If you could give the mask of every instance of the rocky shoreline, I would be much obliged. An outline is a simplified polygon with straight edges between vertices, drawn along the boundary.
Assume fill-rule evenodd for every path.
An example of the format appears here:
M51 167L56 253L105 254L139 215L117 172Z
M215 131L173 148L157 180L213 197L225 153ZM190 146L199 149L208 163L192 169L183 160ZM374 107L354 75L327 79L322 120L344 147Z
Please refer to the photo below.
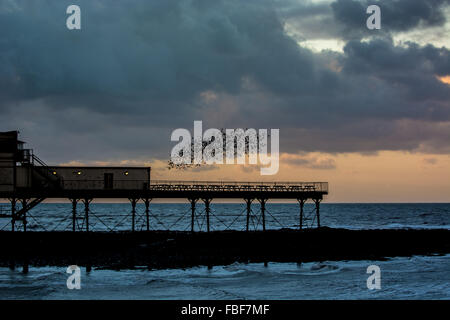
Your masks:
M126 232L107 233L99 232L86 233L60 232L0 232L0 242L2 246L0 253L0 266L24 265L37 266L61 266L76 265L96 268L125 269L144 266L150 269L171 268L184 268L201 265L209 266L230 264L236 262L298 262L336 260L380 260L397 256L430 255L450 253L450 230L441 229L355 230L324 228L299 231L288 229L250 232L240 231L222 231L193 233L172 231Z

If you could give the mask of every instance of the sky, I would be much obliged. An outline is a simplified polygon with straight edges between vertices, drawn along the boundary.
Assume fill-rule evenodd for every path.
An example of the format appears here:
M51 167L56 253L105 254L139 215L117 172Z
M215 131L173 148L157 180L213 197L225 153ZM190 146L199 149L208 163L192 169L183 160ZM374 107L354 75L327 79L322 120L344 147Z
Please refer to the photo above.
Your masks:
M330 187L329 202L450 202L450 0L325 0L311 1L289 0L85 0L0 0L0 131L20 130L22 139L49 165L97 165L152 166L152 179L272 181L329 181ZM168 170L167 165L174 142L169 141L172 131L180 127L193 131L193 120L203 120L203 128L276 128L280 130L280 171L274 176L261 176L259 167L254 165L215 165L183 170ZM381 9L381 30L369 30L366 26L366 7L376 3ZM66 9L71 3L81 7L81 30L68 30Z

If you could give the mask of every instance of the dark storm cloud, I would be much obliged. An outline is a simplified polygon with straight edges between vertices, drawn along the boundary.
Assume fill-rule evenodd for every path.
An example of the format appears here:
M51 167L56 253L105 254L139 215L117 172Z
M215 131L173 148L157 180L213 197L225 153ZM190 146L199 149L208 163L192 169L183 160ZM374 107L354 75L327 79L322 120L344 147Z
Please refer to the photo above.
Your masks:
M298 41L303 41L308 39L327 38L334 37L339 34L336 29L336 23L330 3L290 0L277 2L277 11L281 18L289 24L291 30Z
M295 42L284 34L282 24L277 17L269 1L218 1L213 4L205 0L183 1L138 1L125 2L97 1L78 1L83 11L83 31L70 33L64 26L66 2L35 1L30 5L28 1L18 1L21 10L3 12L0 27L8 32L1 43L2 60L5 70L2 80L2 94L12 99L28 99L45 97L50 104L58 104L58 97L71 98L75 103L93 107L96 111L109 112L119 111L128 112L144 100L161 107L186 102L204 90L215 90L238 94L243 75L254 77L261 83L278 92L289 92L309 89L309 80L313 75L310 53L297 47Z
M344 47L345 57L343 60L343 68L345 72L350 74L369 75L401 87L403 89L408 91L409 97L414 98L415 101L431 99L444 101L450 99L448 86L440 82L436 78L437 75L445 75L450 74L450 51L445 48L437 48L431 45L421 47L414 43L406 43L405 46L394 46L391 40L381 39L376 39L369 42L351 41Z
M367 17L366 10L369 5L377 5L381 8L382 24L382 32L389 32L407 31L417 27L438 26L442 26L446 21L443 8L450 3L450 0L380 0L376 1L370 0L359 1L355 0L338 0L331 4L335 19L344 26L342 35L346 38L369 35L371 31L360 27L366 24Z
M372 36L374 32L364 27L369 16L366 12L369 5L377 5L381 8L382 22L382 28L376 33L390 34L413 30L422 30L428 27L443 26L447 20L445 9L450 4L450 0L337 0L330 3L318 2L308 2L288 0L280 2L279 14L293 27L292 33L298 41L317 39L358 39Z
M343 53L326 51L315 53L298 45L286 32L286 20L301 16L310 19L311 26L321 19L330 23L343 7L351 5L350 1L336 1L334 6L290 1L249 0L225 0L93 1L0 1L0 29L5 30L0 41L0 126L6 130L20 128L25 136L41 154L56 161L118 159L166 157L171 150L170 134L173 129L183 127L192 130L193 120L205 120L205 127L230 128L245 127L281 129L281 152L314 151L339 152L347 151L408 150L425 149L438 152L447 151L450 115L450 88L435 77L450 73L449 50L430 45L423 47L410 43L398 46L386 35L366 41L354 40L347 42ZM400 12L396 24L391 24L396 31L422 24L441 24L442 1L425 1L437 8L427 13L421 12L412 23L401 9L404 1L392 1L391 7ZM82 7L82 31L68 31L65 27L65 8L74 2ZM334 26L327 24L322 29L331 30ZM337 30L344 23L335 21Z

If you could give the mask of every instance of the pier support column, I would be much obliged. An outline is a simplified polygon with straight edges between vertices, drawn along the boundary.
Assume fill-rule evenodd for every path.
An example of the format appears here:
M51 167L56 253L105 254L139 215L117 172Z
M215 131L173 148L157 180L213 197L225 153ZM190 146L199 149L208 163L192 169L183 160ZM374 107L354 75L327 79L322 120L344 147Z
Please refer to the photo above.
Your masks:
M132 207L132 232L136 231L135 230L135 225L136 209L136 204L138 200L134 198L130 198L129 200L130 200Z
M12 232L16 231L15 230L16 207L17 200L15 198L11 198L10 200L11 204L11 220Z
M70 199L70 200L72 204L72 231L74 232L76 231L76 227L77 211L77 205L78 199L77 199L73 198L75 199Z
M304 207L304 205L306 201L306 199L297 199L297 200L299 203L300 208L299 225L299 229L302 230L303 226Z
M25 198L21 200L23 213L21 218L22 220L23 228L23 230L25 233L27 229L26 225L27 225L26 215L27 211L28 199Z
M29 270L29 264L27 256L26 258L25 256L24 260L22 272L24 274L28 274Z
M247 212L246 215L246 231L249 231L249 226L251 211L251 204L253 200L254 199L246 198L248 199L244 199L246 203Z
M322 199L314 199L315 204L316 208L317 225L318 228L320 228L320 203Z
M261 207L261 211L262 223L263 231L267 230L266 229L265 222L265 206L268 199L258 199L259 203L260 201Z
M187 200L189 200L191 204L191 232L194 232L195 213L195 206L198 199L192 198L191 198Z
M86 232L89 232L89 204L91 203L92 199L86 198L82 200L84 201L83 202L85 207L85 216Z
M202 199L205 205L206 218L207 226L207 232L210 232L210 204L212 200L213 199L206 198L204 199Z
M149 231L150 226L149 215L149 206L152 199L146 198L144 199L143 199L145 206L146 223L146 231Z

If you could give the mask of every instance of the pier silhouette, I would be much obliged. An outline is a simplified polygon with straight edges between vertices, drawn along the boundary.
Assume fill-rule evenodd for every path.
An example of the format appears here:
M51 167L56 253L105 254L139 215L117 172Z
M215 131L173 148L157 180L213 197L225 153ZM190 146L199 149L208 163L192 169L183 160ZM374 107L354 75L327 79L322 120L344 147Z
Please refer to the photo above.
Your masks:
M246 205L246 223L245 230L249 232L253 201L259 203L260 211L258 219L264 232L266 228L266 204L271 199L289 199L298 201L299 205L298 222L299 230L305 226L304 204L309 200L314 203L314 224L320 228L320 203L328 192L328 182L281 182L205 181L175 181L150 179L151 167L86 167L48 166L29 149L23 148L24 142L18 139L18 131L0 133L0 198L8 199L10 206L9 212L3 208L0 217L10 219L12 232L20 225L20 230L27 231L27 213L46 199L69 199L72 204L72 231L89 231L90 204L95 199L129 199L131 206L130 215L132 232L136 231L136 206L140 201L145 205L146 231L150 231L150 204L153 199L187 199L190 205L191 217L190 232L201 231L194 228L198 217L196 210L199 201L205 205L206 231L210 233L211 203L214 199L242 199ZM84 211L82 229L77 224L78 208L81 204Z

